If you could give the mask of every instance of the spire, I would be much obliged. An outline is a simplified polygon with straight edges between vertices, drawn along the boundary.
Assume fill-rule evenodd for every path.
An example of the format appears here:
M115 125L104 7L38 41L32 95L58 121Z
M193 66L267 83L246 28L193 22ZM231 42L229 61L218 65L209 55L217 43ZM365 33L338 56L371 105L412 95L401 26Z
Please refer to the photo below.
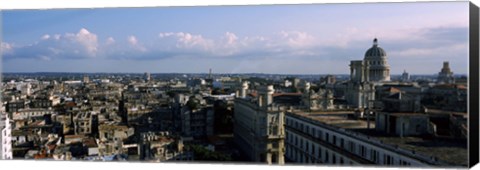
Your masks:
M374 46L377 46L378 44L378 39L376 38L374 38L373 43Z

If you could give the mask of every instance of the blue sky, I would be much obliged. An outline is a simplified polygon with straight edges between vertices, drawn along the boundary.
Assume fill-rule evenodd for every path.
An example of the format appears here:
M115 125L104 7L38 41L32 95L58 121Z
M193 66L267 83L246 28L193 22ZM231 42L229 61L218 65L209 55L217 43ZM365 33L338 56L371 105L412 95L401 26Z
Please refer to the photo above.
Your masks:
M390 3L344 4L290 5L257 6L187 7L128 8L31 10L2 10L2 55L4 72L183 72L207 72L210 67L214 72L229 73L252 73L319 74L348 74L349 70L348 65L350 60L362 60L366 50L371 47L373 38L378 37L380 46L386 50L392 74L401 74L404 69L413 74L437 74L444 61L449 61L454 73L467 73L468 59L468 2L438 2L436 3Z

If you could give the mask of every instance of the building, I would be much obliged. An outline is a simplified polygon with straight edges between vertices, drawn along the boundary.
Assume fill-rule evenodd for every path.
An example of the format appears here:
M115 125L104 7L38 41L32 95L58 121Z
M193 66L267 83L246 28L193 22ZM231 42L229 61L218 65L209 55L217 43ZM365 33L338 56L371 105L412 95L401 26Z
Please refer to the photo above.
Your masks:
M145 71L143 78L145 82L149 82L151 80L151 76L150 73L146 72Z
M74 121L74 130L75 134L80 135L88 135L93 133L94 131L94 129L98 129L98 117L95 113L95 115L89 112L85 112L83 113L78 113L75 117L73 121Z
M305 107L309 110L329 110L334 109L333 100L334 100L333 93L330 89L326 89L320 88L316 93L314 90L310 89L310 83L307 82L305 85L305 90L303 94L302 95L302 102Z
M350 80L347 84L345 95L346 94L345 98L350 106L357 108L369 108L374 107L372 101L376 100L375 99L375 86L381 84L381 83L390 81L390 67L387 62L387 55L384 49L379 47L377 37L373 41L373 46L366 51L365 55L364 60L357 60L351 61L350 66Z
M90 80L89 76L85 75L84 75L83 79L83 83L90 83Z
M1 130L2 142L1 148L2 150L1 154L2 152L1 158L5 160L6 159L13 159L12 142L12 121L7 114L6 116L5 123L5 127Z
M384 133L391 134L402 137L407 136L414 136L433 135L435 127L434 127L433 123L430 123L429 115L420 113L398 113L380 112L376 114L375 123L377 132L378 130Z
M333 75L327 75L325 76L320 78L320 84L325 84L330 85L335 84L336 80L336 77Z
M376 132L376 128L381 129L386 126L377 126L375 122L362 119L357 119L351 118L354 112L348 111L311 112L297 111L290 111L286 112L285 123L286 141L285 139L286 152L285 156L287 160L299 163L308 164L314 164L357 165L371 164L391 166L406 166L425 167L436 166L457 167L466 166L467 162L467 148L456 142L439 138L435 139L427 140L418 135L416 131L418 128L418 133L427 133L428 128L424 127L429 125L428 118L424 116L402 117L398 114L397 120L406 124L403 131L397 128L393 130L396 135L392 136L388 134ZM442 145L455 147L456 152L452 152L450 148L440 147L432 147L433 143L442 143ZM401 136L411 135L407 139ZM417 119L424 120L417 123ZM421 123L423 123L421 127L417 127ZM376 121L387 120L385 119L380 119ZM412 124L408 125L408 122L417 124ZM427 145L424 143L432 143Z
M141 136L140 141L138 145L139 149L139 156L140 160L146 160L169 161L189 161L193 160L193 153L190 151L185 151L183 141L181 138L179 140L172 136L170 136L168 132L160 132L156 133L152 132L145 132L140 135Z
M191 96L184 106L180 109L181 131L183 136L188 137L205 137L210 136L214 134L214 116L215 118L213 107L212 105L208 105L205 100L200 98L200 96L196 97L195 96Z
M408 72L407 73L405 69L403 73L402 72L401 81L404 82L409 82L410 80L410 76Z
M366 108L374 106L371 101L375 100L375 83L366 81L365 76L368 73L362 69L363 62L359 61L352 61L350 66L352 70L356 70L351 72L351 79L347 82L344 94L345 94L345 98L349 106L355 108Z
M234 104L234 140L239 147L246 155L246 157L255 162L265 162L268 164L284 164L284 141L285 137L284 130L284 113L283 109L273 103L273 97L274 89L272 85L262 86L258 89L258 96L255 98L245 95L248 88L244 83L241 90L240 97L236 98Z
M451 70L449 66L449 62L448 61L444 61L443 64L443 66L441 70L438 75L437 82L439 83L443 83L450 84L455 82L454 75L453 77L453 72Z
M104 124L99 126L99 139L98 146L99 154L100 156L104 156L120 154L126 154L127 152L124 148L124 140L125 140L133 135L134 135L134 129L126 126L118 125L108 125Z
M373 41L373 46L369 49L366 51L364 60L363 61L365 65L364 69L366 69L368 74L366 76L366 80L369 81L373 82L380 81L390 81L390 67L387 62L387 55L384 49L383 49L378 46L378 41L376 37Z

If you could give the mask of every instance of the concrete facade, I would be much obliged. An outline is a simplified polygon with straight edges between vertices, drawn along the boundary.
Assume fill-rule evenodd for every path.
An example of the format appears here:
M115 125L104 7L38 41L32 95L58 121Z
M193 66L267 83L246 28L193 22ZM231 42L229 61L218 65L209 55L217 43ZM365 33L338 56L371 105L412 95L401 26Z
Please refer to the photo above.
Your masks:
M234 117L235 122L234 125L234 135L235 141L239 147L247 156L250 160L257 162L265 162L268 164L285 164L284 155L284 140L285 136L284 131L284 113L281 109L277 108L272 105L273 100L272 95L274 91L273 86L262 86L258 91L258 97L255 101L250 98L236 98L234 107L235 112Z
M434 158L423 155L386 144L371 137L356 133L342 128L338 128L306 117L297 115L294 113L286 112L286 158L291 161L300 163L313 164L320 163L342 165L351 165L368 164L387 165L404 166L427 167L433 164L442 164Z

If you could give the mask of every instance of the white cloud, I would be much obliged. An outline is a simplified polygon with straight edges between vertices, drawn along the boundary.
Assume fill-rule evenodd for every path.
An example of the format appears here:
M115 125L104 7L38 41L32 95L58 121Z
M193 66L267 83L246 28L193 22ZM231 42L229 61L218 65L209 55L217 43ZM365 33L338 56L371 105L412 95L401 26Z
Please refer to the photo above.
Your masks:
M133 48L134 49L138 51L144 52L147 51L147 47L146 49L141 43L140 44L137 38L135 36L131 35L132 36L128 36L127 39L128 42Z
M46 34L42 36L41 39L42 40L46 40L50 38L50 35Z
M41 60L45 61L49 61L52 59L50 57L42 55L41 54L38 58Z
M55 40L59 40L61 36L60 34L55 34L54 37Z
M213 45L211 40L205 39L201 36L203 35L193 35L189 33L185 33L181 32L179 33L176 34L176 35L178 39L177 43L177 47L196 48L200 48L204 50L208 50L213 47L211 46Z
M89 32L87 29L83 28L81 28L78 33L74 34L68 33L65 35L65 38L78 43L84 46L84 47L91 56L95 56L97 51L98 44L97 35Z
M110 45L115 43L115 39L112 37L108 37L105 42L106 45Z
M227 42L228 45L232 45L235 44L238 39L238 38L234 33L226 32L225 34L225 38Z
M13 52L13 47L14 49L13 45L9 44L10 43L1 42L1 48L0 46L2 57L5 55L11 55Z
M135 36L129 36L127 39L130 44L133 45L137 45L138 43L138 41Z
M445 46L441 46L429 48L414 48L416 47L401 50L397 51L391 51L389 55L392 56L406 58L404 57L411 58L415 58L424 57L428 58L435 57L446 57L444 56L450 57L449 55L461 54L466 52L468 48L468 44L452 44L454 45Z
M244 59L257 61L268 58L273 60L282 59L308 59L312 61L331 60L342 62L355 58L361 59L365 51L370 47L373 38L376 34L380 41L380 45L385 49L392 60L404 57L432 57L440 55L452 56L468 49L463 39L456 36L466 31L462 29L451 29L447 28L435 29L401 30L403 29L375 32L375 30L364 30L354 27L339 30L336 34L329 35L321 34L314 34L300 30L281 31L268 36L262 35L241 36L232 32L225 32L219 36L207 37L201 34L182 32L165 32L159 33L157 38L148 43L144 43L134 35L127 36L122 40L117 40L112 37L106 37L99 45L97 35L84 28L80 29L77 33L53 34L41 36L40 40L30 45L20 46L2 43L2 53L7 54L7 58L29 58L41 60L54 60L60 58L80 58L91 57L113 59L140 60L155 60L169 58L221 58Z
M316 45L315 42L315 38L311 35L305 32L297 31L281 31L280 34L282 38L282 40L286 41L287 45L290 47L295 48L299 48L310 47L314 45Z

